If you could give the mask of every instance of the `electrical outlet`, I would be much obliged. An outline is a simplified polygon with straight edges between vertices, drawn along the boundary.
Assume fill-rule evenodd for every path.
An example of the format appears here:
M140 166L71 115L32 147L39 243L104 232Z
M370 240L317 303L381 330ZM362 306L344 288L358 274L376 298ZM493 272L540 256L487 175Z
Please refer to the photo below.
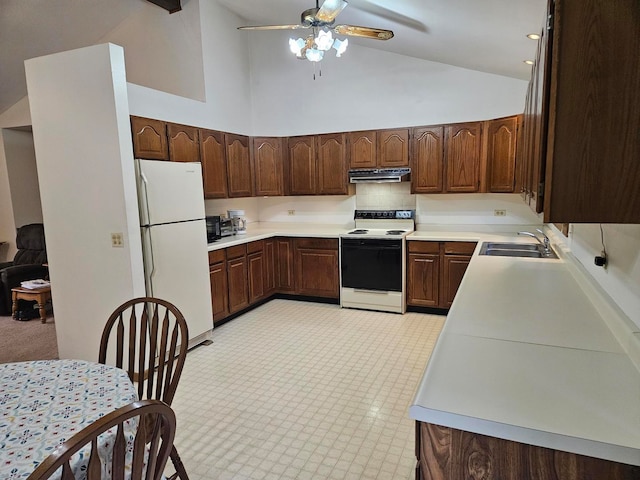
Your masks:
M288 215L290 216L295 215L295 211L294 209L290 209L289 211L288 209Z
M111 233L111 241L112 247L117 248L123 248L124 244L123 239L123 233Z
M494 216L506 216L506 210L502 209L495 209L494 212Z

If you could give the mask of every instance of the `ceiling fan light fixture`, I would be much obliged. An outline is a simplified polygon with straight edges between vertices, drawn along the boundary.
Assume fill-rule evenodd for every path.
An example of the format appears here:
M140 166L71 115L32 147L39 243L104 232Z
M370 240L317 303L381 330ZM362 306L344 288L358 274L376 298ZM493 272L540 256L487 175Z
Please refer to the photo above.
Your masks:
M348 39L341 40L337 39L333 42L333 47L336 51L336 57L341 57L341 56L346 50L348 46Z
M331 49L332 45L334 44L334 40L331 31L325 30L320 30L315 40L315 44L319 50L323 51L327 51Z
M290 38L289 41L289 45L291 52L295 54L298 58L302 56L302 50L305 46L305 42L304 39L300 38L296 39Z
M323 51L319 50L316 48L311 48L306 50L305 55L307 59L308 60L312 62L319 62L323 59L324 53Z

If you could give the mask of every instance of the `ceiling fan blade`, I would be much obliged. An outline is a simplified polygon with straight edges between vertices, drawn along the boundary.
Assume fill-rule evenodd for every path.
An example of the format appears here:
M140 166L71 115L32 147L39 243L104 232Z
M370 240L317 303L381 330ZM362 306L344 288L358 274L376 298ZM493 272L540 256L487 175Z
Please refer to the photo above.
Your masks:
M335 33L343 35L359 37L382 40L387 40L393 37L394 33L392 31L388 30L374 28L349 25L339 25L332 28L335 32Z
M316 15L316 19L322 22L330 23L334 21L338 14L346 7L348 3L343 0L325 0Z
M238 27L238 30L286 30L305 29L309 28L308 26L296 24L292 24L290 25L273 25L251 26L246 26Z

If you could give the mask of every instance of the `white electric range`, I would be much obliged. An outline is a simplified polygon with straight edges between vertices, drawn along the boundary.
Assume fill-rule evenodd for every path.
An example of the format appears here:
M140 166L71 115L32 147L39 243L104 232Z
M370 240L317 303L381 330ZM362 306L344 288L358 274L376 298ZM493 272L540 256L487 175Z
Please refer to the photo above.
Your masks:
M353 308L404 313L406 308L406 274L405 237L415 230L415 210L356 210L354 216L356 228L340 236L340 277L341 283L340 300L342 308Z

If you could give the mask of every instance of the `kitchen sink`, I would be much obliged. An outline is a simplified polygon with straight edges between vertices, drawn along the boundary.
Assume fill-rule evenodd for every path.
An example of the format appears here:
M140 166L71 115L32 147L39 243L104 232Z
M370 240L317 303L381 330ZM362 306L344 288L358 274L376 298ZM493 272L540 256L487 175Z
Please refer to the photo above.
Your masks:
M548 252L545 252L542 246L538 244L516 243L483 242L479 255L516 257L537 258L558 258L556 254L550 248Z

